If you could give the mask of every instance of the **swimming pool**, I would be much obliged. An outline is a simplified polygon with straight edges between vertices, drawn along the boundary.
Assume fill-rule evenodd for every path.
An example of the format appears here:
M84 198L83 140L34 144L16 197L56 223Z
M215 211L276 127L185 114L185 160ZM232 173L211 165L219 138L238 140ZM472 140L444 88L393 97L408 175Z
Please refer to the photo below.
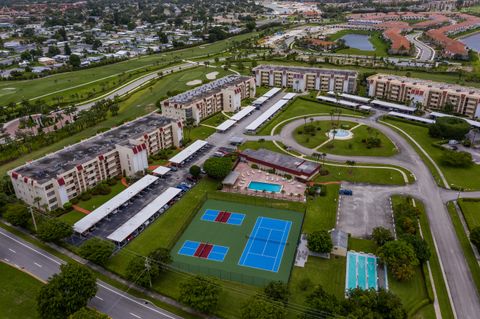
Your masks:
M278 193L281 192L282 186L283 185L268 183L253 181L251 182L250 182L248 187L250 190L263 191Z
M336 129L334 130L330 130L327 134L327 136L331 139L333 139L335 136L335 139L340 140L345 140L350 139L353 137L353 133L351 131L343 129Z
M346 284L346 290L357 288L366 289L375 288L373 289L378 290L377 273L377 259L374 255L360 253L349 251L347 254L347 261Z

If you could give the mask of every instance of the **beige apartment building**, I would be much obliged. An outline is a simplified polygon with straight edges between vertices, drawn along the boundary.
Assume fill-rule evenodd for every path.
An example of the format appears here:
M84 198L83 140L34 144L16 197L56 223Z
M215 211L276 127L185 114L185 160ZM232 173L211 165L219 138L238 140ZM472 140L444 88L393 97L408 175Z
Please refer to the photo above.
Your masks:
M269 86L293 88L294 91L301 92L310 90L314 90L326 92L331 91L343 93L355 93L356 89L358 73L354 71L303 67L296 67L272 65L261 65L253 68L255 79L258 86Z
M480 89L444 83L399 76L382 74L371 75L367 80L368 84L368 95L371 97L407 104L410 106L418 106L426 110L443 110L447 107L451 107L453 112L467 116L471 118L476 118L480 117Z
M148 166L148 156L166 148L180 146L183 139L182 122L166 118L156 113L153 113L108 131L16 168L8 172L12 182L17 197L27 203L45 210L51 210L62 206L68 201L105 180L119 175L132 176L138 172L143 172Z
M168 117L185 121L190 119L196 125L206 118L214 114L222 111L229 112L235 112L239 110L241 106L241 101L246 98L254 98L256 89L253 77L230 75L200 86L196 88L180 94L163 101L161 104L162 114Z

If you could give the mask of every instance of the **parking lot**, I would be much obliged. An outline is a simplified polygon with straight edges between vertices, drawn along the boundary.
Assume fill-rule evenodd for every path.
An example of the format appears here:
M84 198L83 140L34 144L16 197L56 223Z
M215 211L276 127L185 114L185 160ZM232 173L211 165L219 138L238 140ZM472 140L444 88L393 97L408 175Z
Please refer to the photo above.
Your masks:
M352 237L361 238L368 238L375 227L384 227L393 231L393 221L390 200L390 192L386 192L384 187L380 187L356 184L342 183L342 188L352 190L354 195L343 195L339 196L339 205L337 217L337 229L350 233Z

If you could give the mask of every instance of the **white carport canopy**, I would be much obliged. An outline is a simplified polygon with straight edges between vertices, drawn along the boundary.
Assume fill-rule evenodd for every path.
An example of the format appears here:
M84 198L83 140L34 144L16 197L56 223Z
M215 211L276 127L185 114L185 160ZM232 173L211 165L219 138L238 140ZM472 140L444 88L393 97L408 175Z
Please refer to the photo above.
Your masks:
M425 118L397 112L392 111L387 114L394 117L396 117L411 120L429 124L431 124L435 123L435 120Z
M118 243L122 242L131 234L136 230L171 200L181 192L181 190L177 188L170 187L146 206L139 212L112 233L107 238L113 241Z
M371 100L371 104L387 108L399 110L402 111L413 112L417 109L415 107L411 107L395 103L387 102L376 99L372 101Z
M273 115L280 110L283 106L287 104L289 102L286 100L280 100L277 102L271 107L263 113L245 128L246 131L254 131L270 118Z
M153 174L162 176L166 174L172 170L168 167L164 166L160 166L158 167L157 168L153 170Z
M268 99L272 97L281 91L281 88L272 88L272 89L265 93L262 97L264 97L268 98Z
M208 144L206 141L200 140L198 140L193 143L177 154L169 160L172 163L176 164L180 164L186 160L188 158L197 152L202 148Z
M246 106L238 112L233 115L230 119L235 121L239 121L251 113L256 109L254 106Z
M73 228L75 232L80 233L84 233L104 218L117 209L122 205L131 199L158 179L158 177L150 175L147 175L142 178L117 195L106 202L90 213L74 224Z
M233 126L236 122L236 121L229 119L228 119L216 127L216 130L222 132L224 132Z
M437 117L455 117L463 119L467 122L472 126L478 128L480 128L480 122L471 120L469 119L451 115L438 112L432 112L431 111L430 116Z

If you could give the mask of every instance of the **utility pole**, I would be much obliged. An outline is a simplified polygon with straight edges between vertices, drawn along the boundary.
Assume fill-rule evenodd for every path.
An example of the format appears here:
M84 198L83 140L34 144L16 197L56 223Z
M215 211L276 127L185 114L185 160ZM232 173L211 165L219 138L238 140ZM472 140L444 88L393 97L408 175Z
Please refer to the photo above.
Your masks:
M150 273L151 266L149 262L149 258L147 257L145 257L145 268L148 274L149 278L150 289L152 286L152 285Z
M32 207L30 206L28 206L28 208L31 214L33 224L36 232L37 232L37 226L35 218Z

